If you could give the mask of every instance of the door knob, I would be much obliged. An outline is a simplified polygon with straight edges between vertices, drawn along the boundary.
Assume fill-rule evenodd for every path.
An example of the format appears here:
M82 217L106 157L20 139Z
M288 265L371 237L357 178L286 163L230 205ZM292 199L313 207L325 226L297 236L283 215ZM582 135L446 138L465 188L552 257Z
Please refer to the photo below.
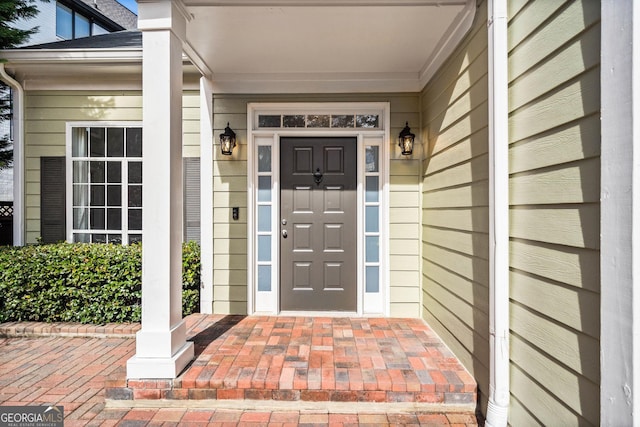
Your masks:
M318 169L317 167L316 172L313 173L314 180L317 185L321 185L320 184L322 181L323 177L323 173L321 173L319 167Z
M287 238L288 235L287 230L282 230L282 234L283 238Z

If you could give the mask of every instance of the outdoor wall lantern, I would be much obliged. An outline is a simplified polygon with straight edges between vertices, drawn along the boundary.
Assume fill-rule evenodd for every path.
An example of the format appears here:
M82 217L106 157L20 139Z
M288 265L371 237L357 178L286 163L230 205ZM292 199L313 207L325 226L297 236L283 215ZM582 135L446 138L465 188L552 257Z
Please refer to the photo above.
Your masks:
M232 155L233 148L236 146L236 135L234 131L229 127L229 122L227 125L223 133L220 134L220 138L221 152L224 155Z
M406 125L399 135L399 139L398 144L402 151L402 155L411 155L413 151L413 147L415 138L415 134L411 133L410 127L408 126L408 122L406 122Z

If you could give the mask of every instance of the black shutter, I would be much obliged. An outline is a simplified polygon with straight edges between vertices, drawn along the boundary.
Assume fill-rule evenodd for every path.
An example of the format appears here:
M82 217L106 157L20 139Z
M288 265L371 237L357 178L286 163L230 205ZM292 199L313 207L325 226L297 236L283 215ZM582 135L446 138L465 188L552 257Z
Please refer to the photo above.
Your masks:
M194 241L200 243L200 158L194 157L188 157L183 159L183 168L184 178L183 182L184 188L183 196L184 216L183 238L185 242L190 241Z
M40 168L40 181L41 185L40 198L41 236L43 243L54 243L66 240L66 204L65 200L66 192L66 177L65 166L66 162L65 157L41 157Z

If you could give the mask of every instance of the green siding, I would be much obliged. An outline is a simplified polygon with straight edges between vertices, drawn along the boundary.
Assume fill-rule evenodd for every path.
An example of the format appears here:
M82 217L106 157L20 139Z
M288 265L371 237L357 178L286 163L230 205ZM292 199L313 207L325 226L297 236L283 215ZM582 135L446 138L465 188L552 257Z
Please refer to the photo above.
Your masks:
M419 111L418 94L324 94L320 95L214 95L214 140L221 133L228 122L237 134L239 145L232 156L222 156L217 145L214 152L214 313L246 313L247 275L246 243L247 239L246 219L247 157L247 104L251 102L391 102L390 153L396 152L394 135L398 135L407 121L416 128L419 121ZM420 317L419 278L420 264L419 247L420 161L392 154L390 169L390 231L391 287L390 296L392 316ZM240 206L240 221L232 221L231 216L231 206Z
M486 1L478 10L471 30L421 93L424 158L422 166L422 315L453 351L478 382L482 408L486 407L488 392L489 353L488 334L489 283L488 196L488 105Z
M26 239L27 243L35 243L40 234L40 157L55 156L66 156L66 123L82 121L142 121L142 99L140 91L27 91L25 101L25 187ZM186 91L183 99L184 157L199 157L199 91Z
M509 3L509 83L511 284L511 397L510 424L515 425L599 425L599 336L600 332L599 259L600 128L599 124L600 94L600 2L593 0L554 2L534 0Z

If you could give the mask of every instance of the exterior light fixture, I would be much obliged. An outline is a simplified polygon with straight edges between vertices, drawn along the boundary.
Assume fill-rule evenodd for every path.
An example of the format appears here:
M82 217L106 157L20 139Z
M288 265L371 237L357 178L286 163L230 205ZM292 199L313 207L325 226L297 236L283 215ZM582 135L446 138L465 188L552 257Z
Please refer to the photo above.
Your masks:
M229 122L227 125L223 133L220 134L220 139L221 153L224 155L232 155L233 148L236 146L236 135L234 131L229 127Z
M415 139L415 135L411 131L407 121L406 125L402 131L400 132L398 140L398 144L402 151L402 155L412 155L413 149Z

